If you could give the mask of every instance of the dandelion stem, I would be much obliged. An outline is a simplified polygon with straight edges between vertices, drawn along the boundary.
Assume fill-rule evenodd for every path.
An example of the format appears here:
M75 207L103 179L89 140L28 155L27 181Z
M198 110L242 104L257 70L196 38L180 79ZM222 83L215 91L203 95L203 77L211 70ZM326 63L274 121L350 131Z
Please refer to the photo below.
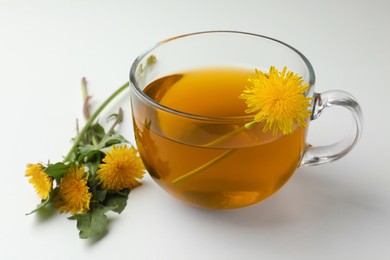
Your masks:
M237 134L245 130L247 130L249 129L256 124L258 123L254 121L251 121L243 126L234 130L234 131L228 133L210 142L200 146L203 147L211 147L221 143L231 138Z
M179 177L172 181L172 184L176 185L197 174L210 167L216 163L220 161L229 155L236 151L236 149L229 149L220 155L211 160L197 168Z
M129 83L127 82L118 89L110 96L106 99L104 103L103 102L94 113L89 117L84 126L79 133L74 141L73 145L64 159L63 162L68 162L71 158L72 155L77 148L78 145L89 128L97 117L108 104L117 96L129 86Z
M191 171L177 178L172 181L172 184L176 185L181 183L190 177L191 177L214 165L229 155L236 151L237 150L233 148L226 151L213 159ZM254 121L251 121L243 126L216 139L211 142L210 142L200 146L203 147L211 147L221 143L231 138L242 131L250 129L252 127L258 123Z

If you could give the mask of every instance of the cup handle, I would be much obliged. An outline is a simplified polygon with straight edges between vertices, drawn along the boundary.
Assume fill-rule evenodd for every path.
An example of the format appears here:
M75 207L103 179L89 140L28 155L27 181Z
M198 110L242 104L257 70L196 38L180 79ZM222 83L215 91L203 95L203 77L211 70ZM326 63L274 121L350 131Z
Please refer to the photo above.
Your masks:
M314 99L313 110L311 120L314 120L318 118L326 108L334 106L340 106L348 109L351 113L354 119L354 124L352 132L336 143L324 146L313 146L308 144L301 161L299 167L316 165L333 161L338 159L350 152L361 136L362 130L362 120L363 122L362 112L360 106L354 97L345 91L337 90L333 90L322 93L314 93Z

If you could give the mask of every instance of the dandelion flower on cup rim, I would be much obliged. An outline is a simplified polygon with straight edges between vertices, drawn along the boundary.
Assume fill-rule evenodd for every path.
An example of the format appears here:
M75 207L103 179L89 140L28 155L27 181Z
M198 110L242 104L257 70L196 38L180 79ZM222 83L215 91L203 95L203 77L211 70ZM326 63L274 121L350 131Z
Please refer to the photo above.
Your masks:
M127 188L132 189L142 184L138 181L143 178L145 170L144 166L141 160L137 155L138 151L134 147L120 146L113 146L112 150L106 153L103 159L103 163L99 165L99 169L96 173L98 179L102 188L108 190L119 191Z
M245 99L248 109L244 112L251 113L256 112L254 122L265 122L264 131L271 130L275 136L280 131L284 134L290 134L293 130L295 125L297 124L303 127L307 125L307 121L311 113L310 109L312 97L305 97L305 92L311 87L307 84L303 84L302 77L289 71L285 66L280 73L275 67L271 66L268 74L255 69L255 75L249 79L251 85L247 86L240 98Z
M25 172L25 177L30 177L29 181L34 187L38 195L44 200L46 200L49 194L52 189L53 183L53 179L45 173L44 168L44 166L40 164L27 164L27 168Z
M87 184L88 175L84 176L84 166L78 167L76 165L72 165L67 171L61 179L58 192L55 197L53 202L60 212L69 212L73 214L79 214L89 210L89 206L92 195L89 191Z

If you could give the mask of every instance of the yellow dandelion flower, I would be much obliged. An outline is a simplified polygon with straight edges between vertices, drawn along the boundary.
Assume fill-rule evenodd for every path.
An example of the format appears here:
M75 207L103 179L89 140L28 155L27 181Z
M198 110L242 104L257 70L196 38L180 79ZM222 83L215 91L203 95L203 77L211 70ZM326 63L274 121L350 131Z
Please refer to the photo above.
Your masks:
M52 189L53 183L53 179L47 175L44 171L44 166L40 164L27 164L27 168L25 172L25 177L30 177L29 181L34 187L38 195L44 200L46 200L49 194Z
M137 155L137 151L134 147L120 146L114 146L110 152L107 152L103 160L103 163L99 165L99 169L96 174L99 181L103 189L110 190L119 191L126 188L134 188L142 184L138 181L143 178L144 173L145 169L143 164L141 160Z
M53 200L53 204L62 212L69 212L73 214L77 214L82 213L89 210L89 206L92 195L89 190L87 183L88 176L84 176L84 166L78 167L75 165L70 167L61 179L58 192Z
M267 74L256 69L254 76L249 79L251 85L247 86L240 98L245 99L248 109L244 112L251 113L256 112L254 122L265 122L264 131L271 130L275 136L279 130L284 134L290 134L293 130L295 125L306 126L310 113L311 98L305 96L305 92L310 88L308 84L303 84L303 80L298 74L288 71L285 66L280 73L276 68L272 66Z

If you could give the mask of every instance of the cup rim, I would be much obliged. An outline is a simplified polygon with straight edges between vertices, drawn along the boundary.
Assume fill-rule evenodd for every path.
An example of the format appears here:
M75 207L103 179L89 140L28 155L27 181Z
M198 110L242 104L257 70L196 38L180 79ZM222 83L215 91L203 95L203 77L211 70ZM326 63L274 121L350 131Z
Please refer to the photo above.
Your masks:
M282 45L290 49L297 54L304 61L309 73L309 79L308 83L310 87L307 93L312 93L315 83L315 75L313 67L308 59L299 51L297 49L286 43L277 39L267 36L248 32L229 30L211 30L207 31L200 31L176 36L168 38L157 43L139 55L132 63L129 75L130 83L130 88L134 89L139 98L160 110L183 117L204 121L225 122L245 122L253 120L254 115L237 116L215 117L205 116L188 113L173 109L169 107L160 104L145 94L139 87L135 78L135 73L137 68L141 61L155 49L164 44L183 38L207 34L234 34L252 36L269 40Z

